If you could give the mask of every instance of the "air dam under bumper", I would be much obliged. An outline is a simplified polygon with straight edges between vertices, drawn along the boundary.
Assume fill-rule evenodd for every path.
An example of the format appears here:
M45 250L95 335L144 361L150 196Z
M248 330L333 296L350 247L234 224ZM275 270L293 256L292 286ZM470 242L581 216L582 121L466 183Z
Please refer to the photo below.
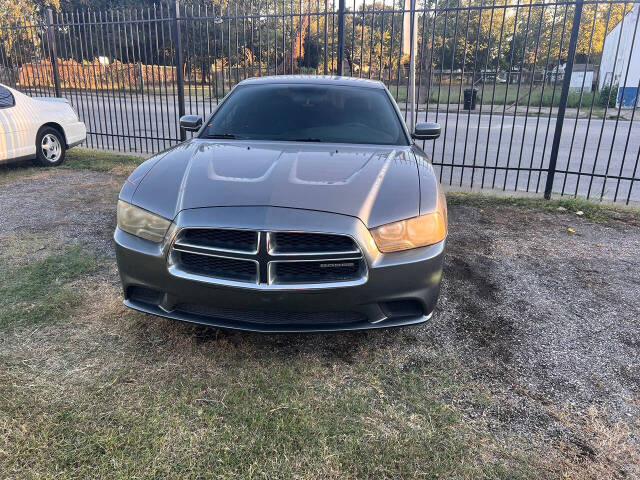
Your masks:
M360 220L352 217L321 212L272 207L216 207L181 211L174 221L179 227L208 227L273 231L321 232L350 235L360 247L367 265L366 280L359 284L346 286L334 282L325 288L306 288L302 285L274 289L267 285L231 286L177 276L171 273L167 261L170 245L156 244L129 234L117 228L114 235L117 260L125 297L125 306L159 316L218 327L264 332L304 332L350 330L392 327L420 323L429 319L435 306L440 288L445 242L409 251L383 254L378 251L368 230Z

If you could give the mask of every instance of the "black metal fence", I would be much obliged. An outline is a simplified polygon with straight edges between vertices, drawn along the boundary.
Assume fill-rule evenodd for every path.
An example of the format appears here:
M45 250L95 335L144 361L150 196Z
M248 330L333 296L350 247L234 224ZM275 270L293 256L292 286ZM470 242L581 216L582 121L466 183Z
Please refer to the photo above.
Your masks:
M469 0L421 1L412 9L410 1L378 0L247 0L223 4L160 4L147 8L101 11L46 12L40 19L0 26L0 81L32 95L65 96L72 102L87 125L89 148L150 152L158 151L185 139L177 120L184 113L208 114L235 83L252 76L292 74L339 74L382 80L408 116L409 110L409 51L416 52L416 120L439 121L443 127L441 139L423 145L431 155L443 183L458 187L529 191L607 199L627 203L640 201L640 127L636 119L640 84L640 3L610 0L540 2L513 0Z

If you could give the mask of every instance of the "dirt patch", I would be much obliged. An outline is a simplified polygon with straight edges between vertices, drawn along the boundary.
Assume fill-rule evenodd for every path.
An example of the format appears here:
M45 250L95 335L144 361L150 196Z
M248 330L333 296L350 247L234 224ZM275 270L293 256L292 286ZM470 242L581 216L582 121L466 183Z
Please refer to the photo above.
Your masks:
M485 383L492 396L502 399L490 408L496 427L525 435L535 434L562 441L583 462L606 462L612 455L611 468L619 477L636 471L620 465L618 452L604 453L611 445L592 433L586 434L585 413L596 410L597 422L616 431L625 430L625 446L640 451L640 439L634 426L640 417L639 392L640 350L636 347L639 333L640 291L637 274L640 270L640 229L623 221L593 222L570 213L530 211L501 206L493 208L458 205L450 208L450 235L441 300L432 327L421 332L426 337L435 335L442 342L457 350L477 378Z
M108 173L91 171L69 171L60 169L38 171L23 177L9 180L1 179L0 208L0 237L10 234L17 235L21 232L48 237L51 241L60 242L83 243L91 245L104 254L113 255L111 237L115 228L115 207L118 193L126 176L117 176Z

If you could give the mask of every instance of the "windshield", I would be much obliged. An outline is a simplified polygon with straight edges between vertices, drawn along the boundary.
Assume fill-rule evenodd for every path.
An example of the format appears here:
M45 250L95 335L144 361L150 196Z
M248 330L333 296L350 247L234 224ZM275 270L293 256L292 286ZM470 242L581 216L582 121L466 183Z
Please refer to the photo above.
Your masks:
M379 89L343 86L280 84L239 86L219 108L201 135L206 138L218 138L363 144L407 145L407 140L400 120L385 90Z

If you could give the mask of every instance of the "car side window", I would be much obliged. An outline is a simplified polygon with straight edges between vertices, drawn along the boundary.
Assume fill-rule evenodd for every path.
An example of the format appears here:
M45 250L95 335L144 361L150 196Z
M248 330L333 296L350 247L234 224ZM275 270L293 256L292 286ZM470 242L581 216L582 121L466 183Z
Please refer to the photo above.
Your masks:
M11 107L15 105L15 100L13 94L6 88L0 85L0 108L6 108Z

